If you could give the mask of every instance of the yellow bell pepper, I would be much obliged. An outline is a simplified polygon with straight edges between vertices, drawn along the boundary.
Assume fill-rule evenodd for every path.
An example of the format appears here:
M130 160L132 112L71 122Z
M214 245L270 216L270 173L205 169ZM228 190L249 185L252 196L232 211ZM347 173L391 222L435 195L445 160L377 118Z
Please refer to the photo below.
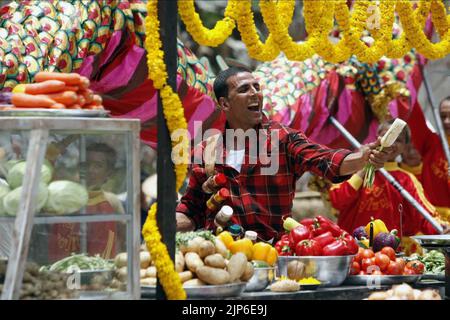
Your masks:
M233 237L231 236L230 232L226 231L222 231L219 235L215 236L219 239L224 243L228 250L230 250L230 247L231 245L234 241Z
M385 232L387 233L389 232L385 224L382 220L378 219L374 220L372 216L371 219L371 221L366 225L365 230L365 231L370 238L370 225L373 224L373 237L375 238L376 235L381 232Z
M250 239L246 238L238 240L230 244L230 248L229 249L233 255L234 254L240 252L244 253L249 261L252 259L253 249L253 243Z
M268 244L263 242L259 242L253 245L253 251L252 260L258 260L267 262L269 265L273 265L277 260L278 256L278 254L275 248Z

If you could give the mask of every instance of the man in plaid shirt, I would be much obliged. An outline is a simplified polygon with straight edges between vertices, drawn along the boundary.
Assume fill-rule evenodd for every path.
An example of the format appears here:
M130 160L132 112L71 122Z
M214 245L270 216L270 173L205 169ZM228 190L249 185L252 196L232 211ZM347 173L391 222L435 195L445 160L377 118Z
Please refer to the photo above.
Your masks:
M230 149L226 142L227 133L222 136L223 143L217 147L218 158L224 160L215 163L215 171L225 174L227 181L226 188L230 191L231 197L221 204L231 206L234 211L231 222L239 224L246 230L256 231L262 240L278 239L283 231L283 218L290 215L294 196L296 182L304 172L309 171L326 178L334 183L343 182L369 162L379 169L394 151L393 148L384 149L382 153L376 150L379 141L365 146L357 152L341 149L331 149L308 140L306 136L301 132L267 120L262 113L263 97L259 84L250 71L241 67L232 67L218 74L214 84L214 90L219 105L226 115L226 129L246 131L252 129L256 129L256 140L243 142L238 140L237 147ZM188 187L177 208L177 231L190 231L196 229L215 229L214 220L217 211L212 212L205 205L211 195L202 191L202 185L208 178L203 160L200 164L193 163ZM278 171L268 174L267 168L272 165L267 163L267 158L278 163ZM193 152L201 156L206 145L205 142ZM259 156L248 151L257 145ZM274 140L272 133L276 133L275 138ZM263 149L265 143L267 152Z

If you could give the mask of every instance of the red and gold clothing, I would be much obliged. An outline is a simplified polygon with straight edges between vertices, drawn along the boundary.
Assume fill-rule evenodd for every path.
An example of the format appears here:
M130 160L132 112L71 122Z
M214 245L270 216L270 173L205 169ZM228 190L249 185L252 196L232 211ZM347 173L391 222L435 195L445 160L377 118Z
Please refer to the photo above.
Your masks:
M421 155L423 164L422 169L418 177L423 185L426 196L435 207L443 221L450 222L450 179L448 175L448 164L439 135L431 131L427 125L423 113L419 104L416 104L413 109L409 118L408 123L411 130L412 138L415 147Z
M376 171L374 184L371 190L362 186L363 180L356 174L348 181L342 183L331 187L329 192L330 196L330 200L334 208L339 211L338 220L338 225L342 228L349 232L360 226L364 226L370 221L371 217L383 220L389 230L396 229L403 233L402 236L409 236L414 235L420 232L424 234L437 234L432 226L379 172ZM412 174L400 168L395 162L385 163L385 168L431 215L436 216L437 212L425 197L421 184ZM399 205L402 204L402 224L403 228L400 228L400 222Z
M87 233L86 237L87 241L87 254L92 256L97 254L108 259L113 258L118 252L117 222L97 222L87 223ZM59 260L68 256L72 253L81 253L80 234L80 223L65 223L63 224L56 224L52 226L49 236L49 260L54 261ZM89 191L90 198L86 210L86 214L113 214L122 213L103 191Z

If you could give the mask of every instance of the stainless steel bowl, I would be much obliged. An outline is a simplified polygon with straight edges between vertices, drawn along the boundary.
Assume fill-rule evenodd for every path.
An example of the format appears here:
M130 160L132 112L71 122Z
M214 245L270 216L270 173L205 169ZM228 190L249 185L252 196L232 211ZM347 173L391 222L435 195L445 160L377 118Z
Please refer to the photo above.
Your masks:
M347 256L280 256L278 259L278 269L279 275L288 277L288 265L297 261L302 263L304 267L301 274L301 278L313 277L326 284L323 286L333 287L341 285L344 281L349 273L352 259L355 255L349 255Z
M271 284L275 277L275 273L276 267L255 267L254 269L254 273L252 277L246 284L245 291L248 292L262 291L267 288L267 286Z

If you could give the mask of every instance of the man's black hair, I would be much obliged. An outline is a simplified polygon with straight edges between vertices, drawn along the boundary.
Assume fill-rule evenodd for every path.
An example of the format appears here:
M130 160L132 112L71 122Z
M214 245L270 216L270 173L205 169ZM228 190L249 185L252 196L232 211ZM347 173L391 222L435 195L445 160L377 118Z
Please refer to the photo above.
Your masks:
M448 96L443 99L441 101L439 105L440 108L445 101L450 101L450 96Z
M89 145L86 147L87 152L96 152L105 154L109 168L112 169L115 167L116 163L117 155L115 149L108 145L109 144L101 143L93 143Z
M215 79L213 85L214 91L217 101L219 101L220 97L228 97L228 87L227 80L231 77L239 73L243 72L247 72L251 73L251 70L245 67L241 66L234 66L220 72L219 73Z
M401 135L404 131L405 137L405 144L409 144L411 140L411 132L409 127L406 123L406 125L403 129ZM383 122L379 124L378 130L379 130L384 127L386 127L388 128L394 123L395 119L391 119Z

